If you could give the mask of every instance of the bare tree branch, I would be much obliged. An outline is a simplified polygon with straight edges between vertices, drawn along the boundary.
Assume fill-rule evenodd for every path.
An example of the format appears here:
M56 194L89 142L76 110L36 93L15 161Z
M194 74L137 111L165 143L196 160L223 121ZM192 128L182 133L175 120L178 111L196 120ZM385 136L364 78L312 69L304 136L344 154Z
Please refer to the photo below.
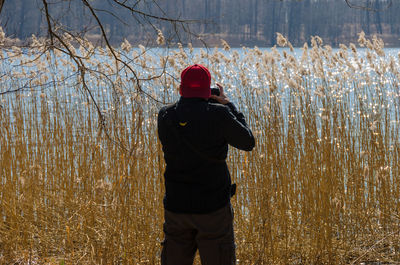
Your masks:
M42 2L44 6L45 10L45 14L48 28L49 35L50 37L51 45L53 48L54 44L54 41L52 31L53 33L52 26L52 25L50 21L50 14L48 9L48 5L46 0L42 0Z
M76 32L69 28L65 28L61 17L55 18L54 8L49 8L52 3L50 0L40 0L42 5L41 10L45 19L48 35L48 39L42 44L45 52L50 50L50 54L54 54L59 51L68 56L73 63L78 68L75 71L79 85L87 100L92 103L98 115L100 132L104 132L105 136L112 142L132 155L136 145L128 146L116 136L110 134L110 124L106 113L101 109L96 97L90 89L88 84L89 74L96 72L96 70L90 68L90 64L86 62L85 54L80 54L76 52L73 46L77 44L84 48L85 44L84 33L80 29ZM114 60L114 69L116 76L122 72L127 75L127 79L134 83L134 88L137 95L144 95L156 103L165 103L149 93L142 88L142 82L153 80L167 74L166 69L166 64L158 71L150 76L139 76L136 70L129 59L123 57L111 44L109 33L105 30L105 25L98 14L105 12L111 15L119 20L119 22L126 25L126 21L121 21L114 10L105 10L95 7L93 2L89 0L80 0L85 10L85 6L90 13L89 17L94 21L96 25L90 24L100 30L101 39ZM132 13L132 17L145 26L150 26L157 33L159 28L156 22L169 23L175 34L172 36L180 41L180 32L191 35L189 23L197 21L193 20L187 20L179 18L168 18L166 13L157 5L158 9L162 11L160 16L145 12L139 8L139 4L142 0L138 0L132 5L126 1L120 0L110 0L108 1L121 10L126 10ZM109 83L110 90L118 96L119 94L116 83L104 73L97 71L98 75ZM21 91L27 88L30 84L26 84L21 87L16 89L1 92L0 95ZM6 0L0 0L0 12L3 5ZM67 0L67 4L72 2L72 0Z
M141 87L140 81L143 80L150 80L148 79L140 79L137 75L136 71L129 65L124 61L119 58L115 53L114 50L109 41L103 25L100 20L92 6L91 6L87 0L82 0L82 1L89 9L99 26L102 33L102 37L103 37L106 43L107 48L108 47L116 62L116 66L118 67L118 63L120 63L129 69L132 74L134 75L134 79L136 83L137 88L140 92L144 94L153 100L157 102L162 103L162 102L155 98L151 95L145 92Z
M176 19L172 19L172 18L156 16L151 14L146 13L132 7L128 6L124 3L117 0L113 0L115 3L129 10L134 13L141 15L144 17L152 18L158 20L176 23L184 23L197 22L197 20L190 20Z

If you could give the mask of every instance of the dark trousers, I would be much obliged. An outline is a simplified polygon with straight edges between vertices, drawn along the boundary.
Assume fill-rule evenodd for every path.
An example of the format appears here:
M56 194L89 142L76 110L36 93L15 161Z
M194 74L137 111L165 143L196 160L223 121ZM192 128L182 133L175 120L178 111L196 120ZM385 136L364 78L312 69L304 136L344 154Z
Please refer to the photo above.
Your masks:
M165 209L165 215L164 230L165 236L161 256L161 265L192 265L197 248L199 252L202 265L228 265L235 264L236 260L235 255L235 248L233 226L233 211L231 205L228 205L216 211L205 214L179 214L170 212Z

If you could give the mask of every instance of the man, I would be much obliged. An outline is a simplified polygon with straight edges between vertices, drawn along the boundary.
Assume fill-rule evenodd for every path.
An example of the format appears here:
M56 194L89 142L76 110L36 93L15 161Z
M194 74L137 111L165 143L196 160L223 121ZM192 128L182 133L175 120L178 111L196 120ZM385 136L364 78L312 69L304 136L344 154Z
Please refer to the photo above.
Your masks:
M193 263L196 250L199 249L200 258L203 265L215 265L236 264L233 226L233 215L230 198L235 192L235 185L231 185L231 180L228 168L225 161L228 150L228 144L242 150L251 151L255 144L254 138L244 119L244 115L238 111L225 94L222 86L218 84L220 95L211 95L211 75L207 68L201 65L195 64L187 68L181 73L180 98L177 103L161 108L158 117L158 133L163 149L166 166L164 177L166 190L164 200L165 216L164 229L165 237L161 257L162 265L184 265ZM219 103L210 103L210 98Z

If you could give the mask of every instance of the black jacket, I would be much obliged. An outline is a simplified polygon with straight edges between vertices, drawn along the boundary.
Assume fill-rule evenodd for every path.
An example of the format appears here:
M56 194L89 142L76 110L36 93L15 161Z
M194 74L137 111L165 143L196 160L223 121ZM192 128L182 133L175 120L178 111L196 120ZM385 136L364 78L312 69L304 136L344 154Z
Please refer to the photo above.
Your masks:
M251 131L246 124L243 114L239 112L231 102L225 105L210 103L204 99L196 98L181 98L177 103L161 108L158 117L158 135L163 147L166 169L164 174L166 193L164 199L164 208L172 212L181 213L208 213L225 206L230 200L231 179L227 165L225 161L228 150L228 144L239 149L249 151L253 149L255 141Z

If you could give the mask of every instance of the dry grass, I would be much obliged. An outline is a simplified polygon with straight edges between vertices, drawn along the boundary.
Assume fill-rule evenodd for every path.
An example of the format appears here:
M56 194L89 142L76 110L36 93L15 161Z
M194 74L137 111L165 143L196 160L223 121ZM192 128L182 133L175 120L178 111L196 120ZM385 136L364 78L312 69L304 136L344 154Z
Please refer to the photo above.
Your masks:
M399 82L399 59L394 56L385 55L380 40L365 40L361 34L359 43L367 48L357 50L354 45L335 50L322 45L322 40L314 37L311 47L303 47L303 56L295 56L291 49L277 50L244 49L241 55L224 41L224 50L194 52L190 49L169 51L168 56L155 57L143 47L134 50L125 42L121 59L126 55L143 78L162 76L143 83L145 92L164 102L171 102L178 97L176 90L180 71L186 65L197 62L207 65L216 81L224 83L231 97L245 113L257 140L256 148L251 154L231 149L228 161L234 181L238 184L238 192L234 198L237 256L239 264L344 264L374 261L393 263L400 261L399 222L400 215ZM78 92L82 81L75 73L74 64L59 53L44 52L34 63L28 61L42 52L40 40L28 50L6 49L2 61L2 86L29 87L21 92L0 96L0 264L158 264L162 234L163 159L156 133L156 115L161 104L139 94L130 80L129 72L114 65L109 52L92 46L81 48L80 53L86 55L87 82L106 118L107 125L100 130L98 113L86 94ZM279 36L279 44L291 44Z

